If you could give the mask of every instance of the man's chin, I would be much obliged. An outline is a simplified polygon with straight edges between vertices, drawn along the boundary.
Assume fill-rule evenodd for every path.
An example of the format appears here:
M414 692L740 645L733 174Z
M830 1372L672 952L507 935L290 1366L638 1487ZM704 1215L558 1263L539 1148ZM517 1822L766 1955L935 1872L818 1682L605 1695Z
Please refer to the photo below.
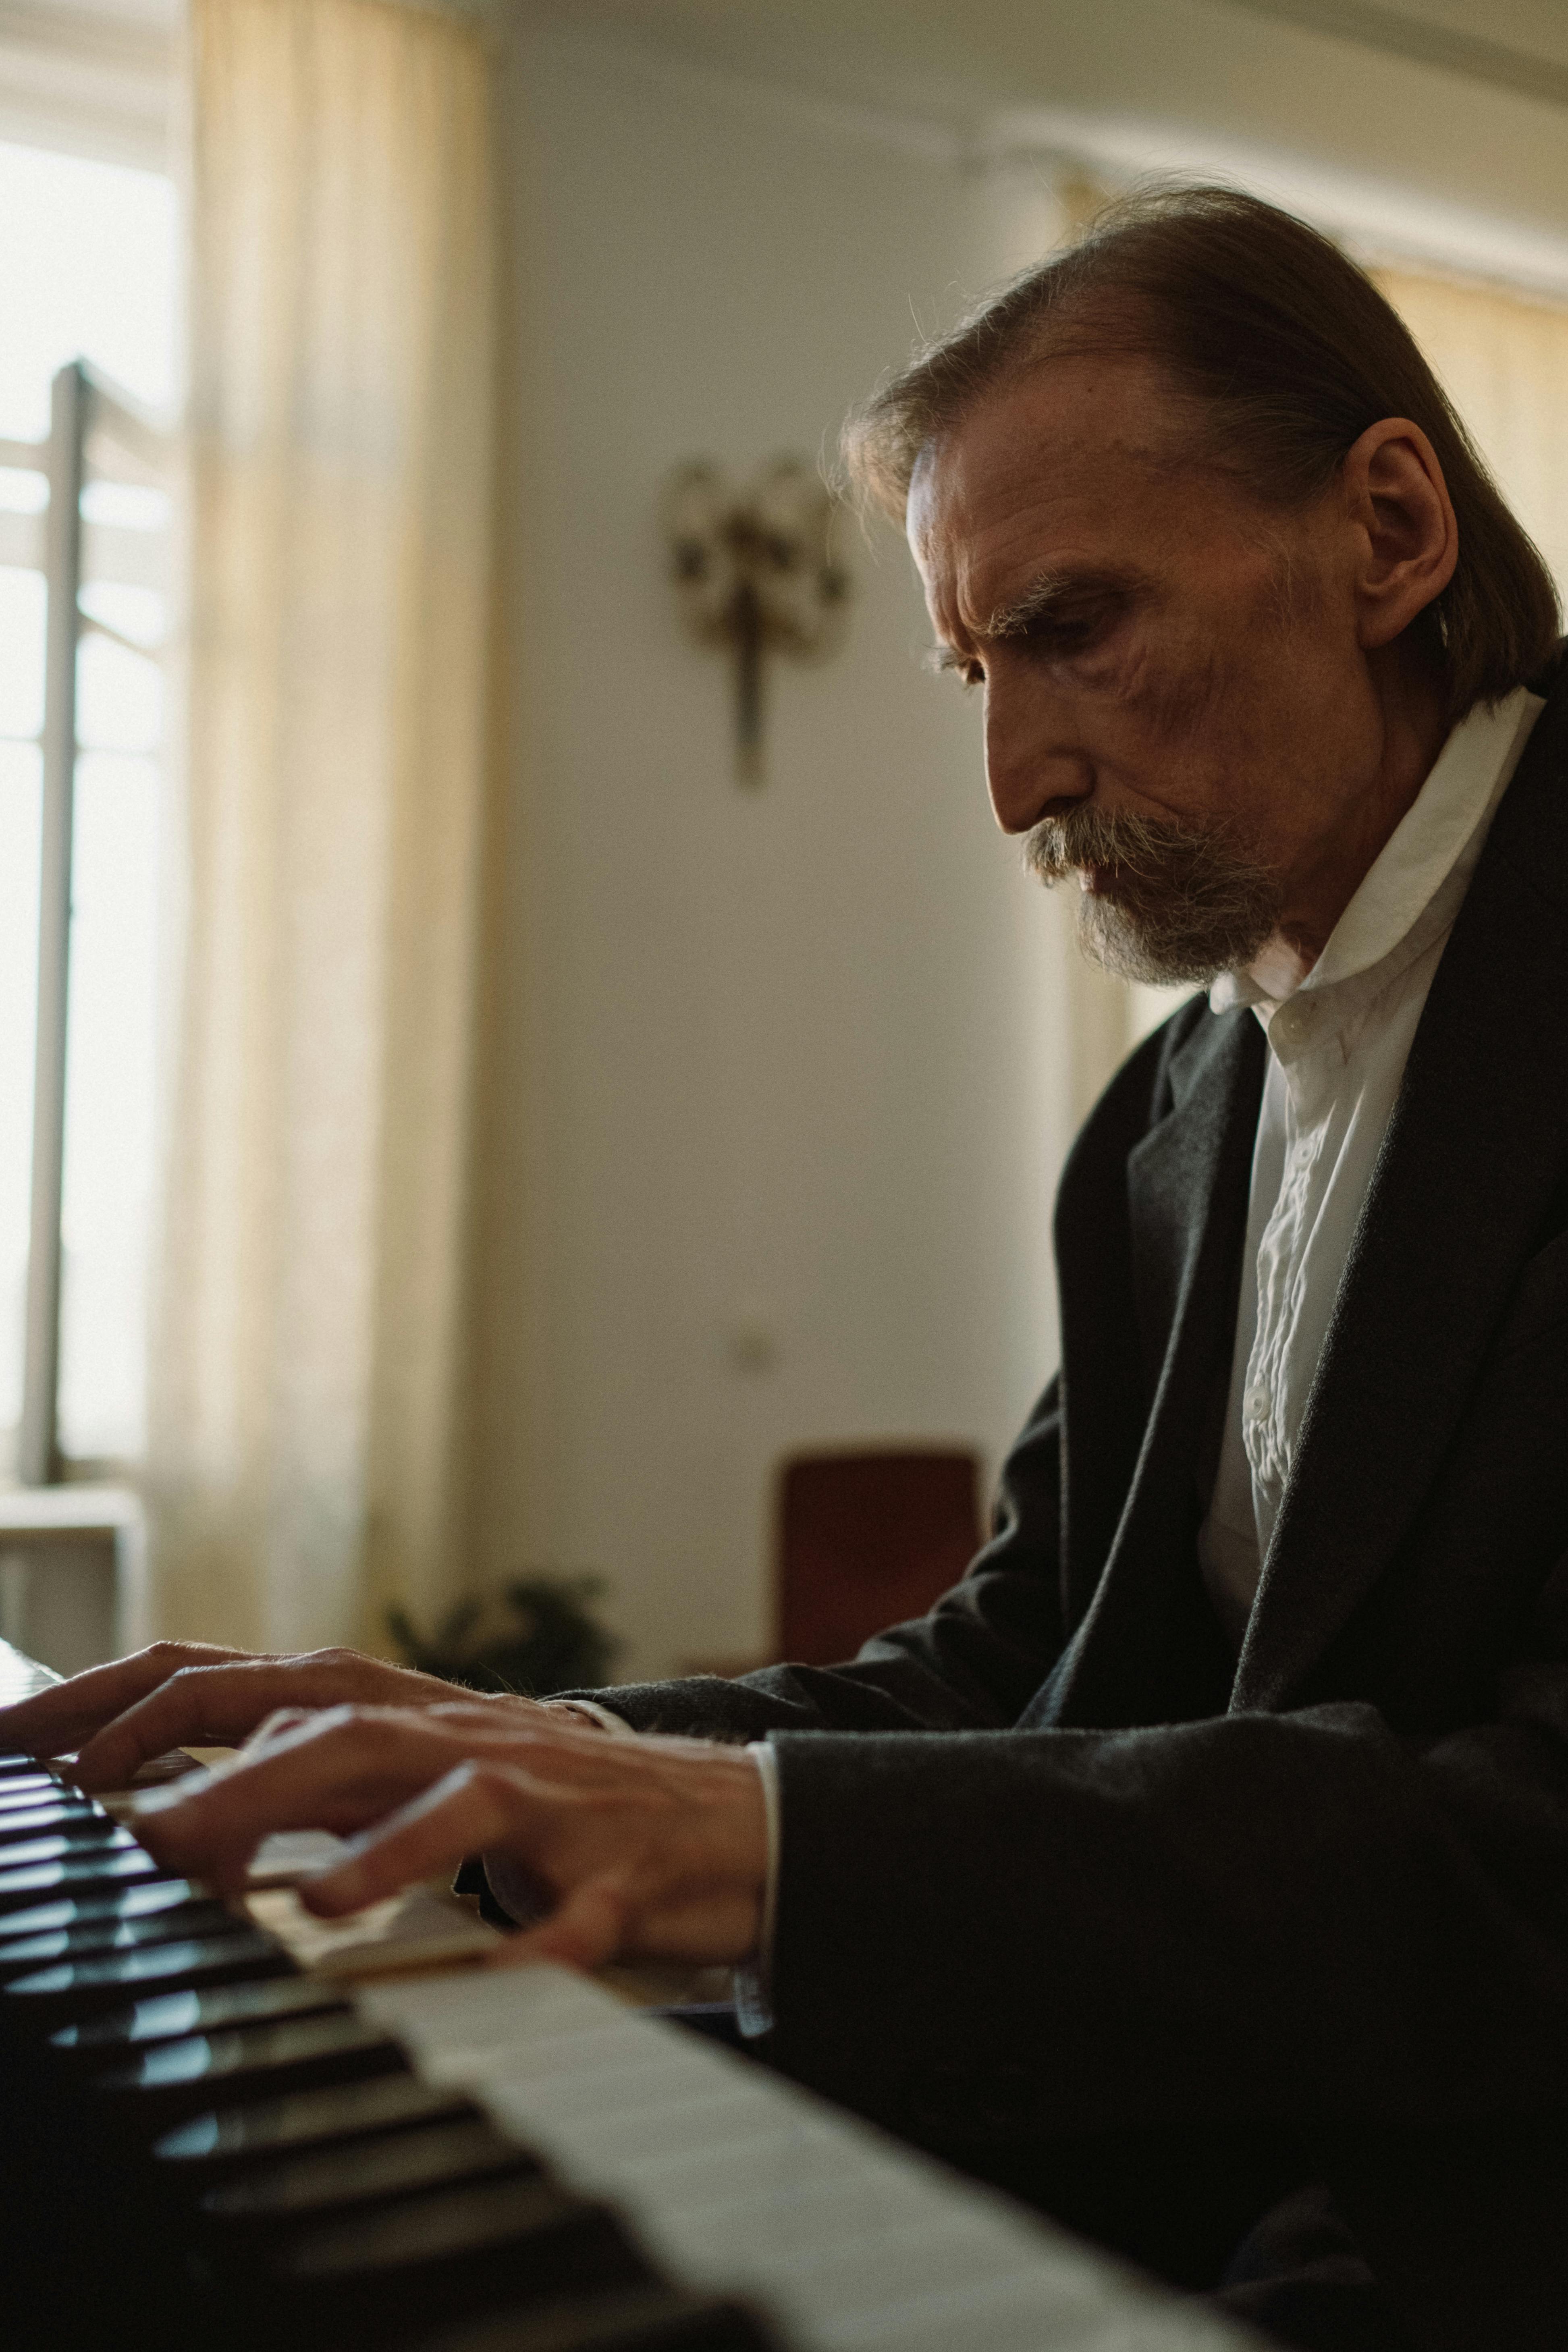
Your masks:
M1223 971L1246 958L1235 955L1235 943L1178 934L1170 925L1145 918L1114 892L1114 876L1106 870L1079 869L1081 892L1077 908L1077 935L1083 953L1114 977L1133 983L1155 986L1207 986Z
M1081 811L1039 821L1024 841L1024 864L1048 887L1077 877L1077 926L1083 950L1117 977L1152 985L1205 985L1222 972L1244 967L1271 934L1279 917L1281 888L1279 874L1217 828L1201 831Z

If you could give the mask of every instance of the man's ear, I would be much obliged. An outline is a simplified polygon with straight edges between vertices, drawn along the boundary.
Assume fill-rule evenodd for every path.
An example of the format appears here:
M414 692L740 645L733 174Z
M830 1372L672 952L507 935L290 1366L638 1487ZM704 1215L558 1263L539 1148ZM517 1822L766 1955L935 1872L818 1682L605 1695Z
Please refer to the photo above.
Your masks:
M1341 471L1348 514L1356 539L1355 586L1360 642L1369 648L1391 643L1439 595L1453 575L1458 555L1458 526L1439 462L1425 433L1409 419L1389 417L1366 429L1348 453Z

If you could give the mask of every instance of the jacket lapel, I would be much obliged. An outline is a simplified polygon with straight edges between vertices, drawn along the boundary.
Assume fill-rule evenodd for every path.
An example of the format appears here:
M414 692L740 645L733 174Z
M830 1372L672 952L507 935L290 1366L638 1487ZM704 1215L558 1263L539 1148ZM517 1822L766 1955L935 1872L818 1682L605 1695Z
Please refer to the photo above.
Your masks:
M1079 1471L1115 1419L1120 1367L1109 1360L1101 1267L1075 1258L1064 1216L1061 1286L1068 1439L1068 1540L1069 1574L1094 1591L1076 1634L1022 1721L1026 1725L1075 1724L1104 1727L1164 1718L1183 1711L1182 1690L1210 1692L1224 1650L1195 1571L1194 1465L1214 1381L1232 1346L1236 1290L1266 1045L1256 1019L1242 1013L1203 1019L1170 1065L1174 1109L1132 1149L1126 1164L1135 1303L1153 1398L1135 1469L1114 1528L1077 1507Z
M1233 1706L1273 1709L1286 1704L1393 1556L1433 1482L1568 1155L1568 1027L1561 1009L1568 942L1568 691L1559 690L1541 716L1502 805L1436 976L1345 1268L1237 1672Z

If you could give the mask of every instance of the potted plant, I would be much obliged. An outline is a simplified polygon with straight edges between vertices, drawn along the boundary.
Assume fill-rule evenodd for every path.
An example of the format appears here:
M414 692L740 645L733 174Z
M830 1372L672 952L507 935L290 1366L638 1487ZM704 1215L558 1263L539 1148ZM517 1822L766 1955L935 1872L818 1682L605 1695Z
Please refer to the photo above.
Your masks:
M603 1684L619 1644L590 1606L604 1591L603 1580L591 1575L561 1576L535 1570L506 1580L492 1594L459 1601L427 1637L401 1607L388 1608L385 1622L405 1663L470 1690L543 1696L559 1690Z

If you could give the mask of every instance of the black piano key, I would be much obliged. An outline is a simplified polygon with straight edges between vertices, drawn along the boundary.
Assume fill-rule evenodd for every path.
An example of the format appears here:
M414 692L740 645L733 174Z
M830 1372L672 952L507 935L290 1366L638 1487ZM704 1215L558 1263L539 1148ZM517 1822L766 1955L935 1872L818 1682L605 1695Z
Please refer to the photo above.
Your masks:
M281 1976L164 1994L59 2029L50 2036L51 2047L91 2055L108 2064L117 2053L142 2044L205 2035L224 2028L319 2012L349 2013L349 2005L330 1981L301 1976Z
M188 1906L205 1905L212 1899L195 1883L176 1878L114 1888L110 1891L49 1900L0 1916L0 1937L49 1932L102 1922L147 1918L178 1911Z
M404 2054L378 2026L351 2011L239 2029L153 2046L128 2067L114 2069L94 2079L92 2089L113 2111L151 2134L165 2130L175 2119L215 2104L255 2098L405 2069Z
M729 2299L654 2284L597 2292L556 2302L537 2309L487 2314L421 2337L417 2352L778 2352L779 2340L760 2315Z
M40 1836L22 1837L11 1844L0 1843L0 1867L8 1870L66 1858L75 1860L113 1852L140 1851L129 1832L105 1821L90 1821L79 1829L68 1828Z
M133 1847L7 1870L0 1869L0 1915L51 1898L61 1899L108 1892L116 1885L130 1882L169 1877L145 1851Z
M84 1795L50 1774L37 1772L30 1774L18 1774L0 1781L0 1812L50 1801L90 1802Z
M74 1802L54 1800L0 1812L0 1851L35 1835L53 1833L79 1833L83 1824L93 1823L105 1827L113 1826L103 1812L84 1801ZM0 1861L7 1858L0 1852Z
M540 2162L498 2133L483 2116L478 2116L310 2153L247 2170L244 2175L208 2190L201 2200L201 2212L216 2225L239 2234L275 2232L281 2227L461 2182L540 2174Z
M258 2284L256 2312L297 2318L302 2344L381 2347L439 2327L452 2352L760 2352L769 2339L737 2306L663 2286L608 2210L557 2189L458 2092L420 2083L395 2048L197 1885L163 1871L62 1775L28 1755L0 1758L0 1981L24 1962L34 1989L0 2001L0 2012L57 2028L15 2044L23 2091L59 2079L49 2143L74 2153L55 2184L68 2208L77 2193L74 2166L90 2151L110 2206L124 2200L126 2275L149 2220L165 2251L142 2278L175 2311L182 2245L234 2248L234 2271ZM130 2124L141 2147L161 2128L153 2163L123 2169L128 2142L110 2123ZM109 2286L93 2305L99 2343L119 2313ZM82 2074L106 2063L121 2086L101 2092ZM83 2277L107 2244L101 2206ZM196 2239L193 2200L211 2190ZM327 2027L307 2044L280 2033ZM521 2189L533 2198L526 2211L503 2193ZM65 2022L48 2006L69 1990ZM172 2347L195 2308L182 2304Z
M208 1900L148 1916L103 1920L24 1936L0 1937L0 1984L50 1965L107 1956L154 1944L248 1930L248 1927L216 1902Z
M272 1938L242 1927L233 1934L174 1940L121 1953L112 1953L59 1964L15 1978L0 1989L0 2013L8 2022L47 2031L62 2023L121 2006L143 1986L206 1984L291 1972L292 1964Z
M39 1914L33 1912L14 1913L0 1919L0 1966L42 1936L63 1937L59 1957L82 1956L210 1932L226 1933L230 1926L250 1927L250 1923L215 1896L198 1895L156 1909L135 1911L110 1910L95 1916L77 1917L73 1906L42 1906L50 1920L60 1911L68 1915L56 1925L33 1926Z
M53 1810L14 1818L11 1822L0 1821L0 1872L31 1866L37 1860L71 1855L85 1859L97 1851L127 1850L131 1843L123 1831L115 1834L115 1824L88 1813L71 1815ZM33 1851L44 1838L58 1841L51 1855Z
M155 2165L177 2178L189 2174L205 2180L281 2154L416 2127L431 2122L473 2116L479 2112L462 2092L426 2083L411 2073L391 2073L363 2081L240 2105L224 2105L194 2116L157 2139L151 2151Z
M355 2217L306 2229L271 2249L265 2273L285 2320L290 2311L309 2312L333 2343L380 2347L400 2332L506 2301L520 2305L604 2285L649 2283L656 2274L609 2209L537 2177L449 2188Z

